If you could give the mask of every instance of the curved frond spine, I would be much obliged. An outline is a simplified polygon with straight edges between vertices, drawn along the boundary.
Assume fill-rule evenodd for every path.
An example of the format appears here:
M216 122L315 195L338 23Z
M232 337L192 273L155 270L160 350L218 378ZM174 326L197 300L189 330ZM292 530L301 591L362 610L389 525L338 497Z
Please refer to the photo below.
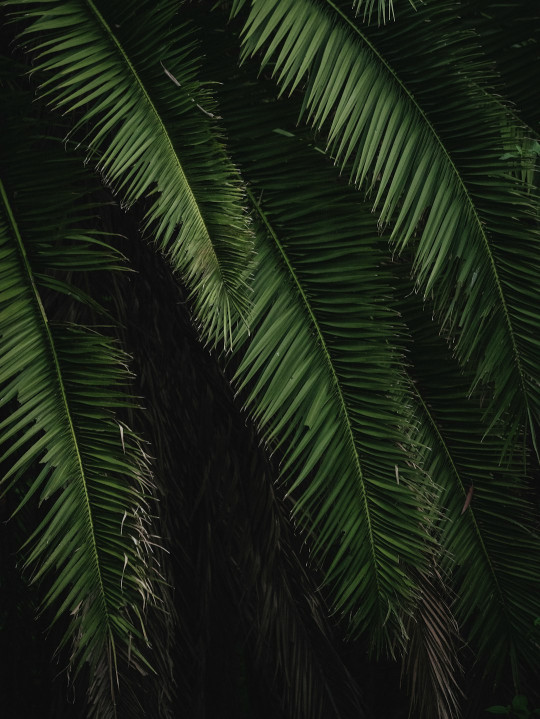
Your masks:
M223 336L229 344L233 324L246 315L249 307L249 283L252 240L247 226L240 181L221 144L213 99L197 80L198 60L191 30L178 22L176 3L79 1L61 2L25 0L13 3L17 14L26 24L18 39L35 57L33 72L40 78L39 94L53 107L76 118L75 132L108 185L120 195L126 208L151 195L153 201L147 215L147 227L155 235L159 248L165 252L192 292L193 309L206 339L215 344Z
M385 461L368 445L377 443L378 432L367 430L364 447L360 444L361 432L368 422L348 407L352 395L343 386L327 347L319 344L323 334L314 319L313 311L305 305L305 294L296 299L290 296L288 273L283 273L278 284L279 260L262 242L258 247L260 261L273 277L274 290L270 292L265 287L271 278L260 270L261 286L256 289L252 331L248 347L241 349L242 362L236 376L237 386L246 388L254 384L248 393L248 407L270 446L277 445L285 455L281 475L287 480L297 514L306 530L312 533L316 557L327 566L326 580L331 587L336 611L351 616L353 632L378 627L380 634L374 636L380 649L388 642L387 635L397 631L395 610L410 598L413 587L401 567L402 563L421 561L424 548L412 499L405 485L395 483L395 466ZM389 507L401 503L411 523L409 531L399 527L390 530ZM367 416L374 413L388 422L392 421L391 413L367 399L363 409ZM390 449L389 453L398 464L405 461L398 451ZM366 380L350 378L351 382L366 385ZM282 386L286 374L289 382Z
M161 577L152 558L147 499L152 490L151 473L138 439L116 415L134 401L127 390L126 358L106 337L84 327L50 322L46 298L50 293L47 277L55 278L55 288L63 284L57 263L62 247L69 247L70 270L82 271L105 267L110 256L112 270L119 261L113 251L104 251L103 240L97 239L100 260L93 262L91 256L95 238L77 225L77 190L64 190L59 180L73 182L72 163L27 146L17 153L9 141L3 149L13 153L10 162L4 162L7 186L0 180L1 214L0 239L0 406L4 412L0 425L4 492L16 483L23 503L39 500L41 521L27 540L24 554L34 582L43 588L42 607L56 622L61 616L66 627L62 644L71 645L71 660L76 674L87 663L91 679L88 697L91 714L101 717L115 717L118 685L130 693L129 665L137 673L151 671L144 615L159 603ZM77 258L77 242L82 252Z
M408 483L415 483L414 469L408 466L409 454L398 446L404 439L400 432L402 420L396 395L400 394L399 351L393 341L399 333L393 311L385 306L391 292L378 265L380 258L370 219L365 217L365 206L337 180L321 158L288 131L280 129L279 113L268 118L264 103L258 104L253 86L245 84L243 94L252 98L249 107L228 87L220 93L233 153L249 183L249 194L254 210L258 256L250 334L238 336L236 384L270 448L282 456L281 473L294 503L296 515L313 538L314 553L325 567L334 607L340 616L350 617L352 634L371 627L377 649L388 648L401 632L400 611L415 593L405 567L422 565L429 550L417 500ZM396 523L393 508L400 505L400 521ZM302 177L311 177L309 186L303 186ZM396 482L396 465L402 480Z

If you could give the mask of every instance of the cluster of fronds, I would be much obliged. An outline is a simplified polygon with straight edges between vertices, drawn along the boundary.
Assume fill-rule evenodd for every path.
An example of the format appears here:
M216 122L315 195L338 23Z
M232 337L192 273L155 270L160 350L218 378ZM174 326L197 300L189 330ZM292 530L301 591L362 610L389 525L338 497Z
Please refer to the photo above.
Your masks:
M221 686L238 716L265 715L255 704L274 692L268 711L308 719L373 715L357 661L340 657L340 636L365 661L398 661L416 716L458 719L482 705L463 679L463 667L493 693L534 693L540 650L535 620L540 614L539 462L540 450L540 244L536 166L538 151L538 16L525 6L507 41L508 7L496 1L238 0L213 6L167 0L3 0L4 36L13 56L0 58L0 91L3 103L0 192L0 465L23 577L57 639L59 655L86 693L82 711L94 716L173 716L182 705L195 719L219 708ZM231 662L220 679L215 655Z

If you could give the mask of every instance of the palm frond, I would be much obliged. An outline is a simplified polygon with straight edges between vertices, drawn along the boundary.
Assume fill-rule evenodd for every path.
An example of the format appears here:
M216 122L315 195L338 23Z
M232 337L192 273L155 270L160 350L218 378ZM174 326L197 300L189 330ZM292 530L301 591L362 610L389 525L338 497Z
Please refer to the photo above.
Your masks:
M26 22L18 41L34 55L33 71L39 78L39 94L54 108L77 119L73 132L80 140L105 181L121 197L125 208L148 196L154 198L145 222L192 292L193 308L206 338L215 343L223 334L228 343L233 323L246 314L249 304L249 279L252 242L242 206L243 197L238 178L220 143L213 100L197 79L198 60L190 30L178 21L176 2L58 2L13 2L15 17Z
M405 440L399 429L404 421L396 398L400 385L397 315L386 306L390 296L369 214L352 191L340 184L322 158L291 133L275 105L271 110L250 83L236 79L219 93L233 154L249 184L248 192L254 211L258 257L250 335L240 333L236 341L238 365L235 382L270 448L281 456L281 475L294 502L294 512L305 529L312 534L314 554L326 567L326 580L331 587L334 610L350 620L353 634L369 628L378 649L389 645L401 631L399 610L415 592L405 567L423 565L427 539L418 519L423 515L408 484L415 481L408 454L397 445ZM400 506L400 521L395 521L395 507ZM302 181L309 175L309 187Z
M380 28L362 27L348 12L348 3L325 0L253 0L243 29L244 59L262 50L261 66L270 64L282 92L303 89L306 119L326 133L329 151L339 166L350 171L350 180L374 194L373 208L378 211L380 224L393 223L392 237L398 251L411 244L415 249L414 271L426 297L434 291L436 309L454 343L455 352L463 363L470 361L475 368L474 382L492 386L494 418L507 417L509 438L516 436L523 421L528 423L534 442L540 415L538 348L539 316L530 303L540 292L540 243L535 226L535 204L519 181L511 177L500 134L510 121L498 98L493 99L488 88L491 78L479 49L458 25L452 2L427 2L414 11L405 7L399 22Z
M0 408L4 409L0 427L1 462L6 469L3 480L5 490L16 484L25 504L33 497L39 498L42 519L26 542L26 564L32 571L32 581L42 587L42 606L57 621L61 616L67 627L61 643L70 646L75 674L87 665L91 681L88 700L92 716L116 717L116 698L119 682L127 695L138 683L129 681L128 672L147 673L150 668L144 615L159 604L161 580L150 549L152 541L147 498L153 487L147 460L137 437L117 414L134 401L127 392L126 357L104 336L82 326L52 323L46 308L51 284L57 289L66 275L65 259L70 258L70 272L117 266L118 254L80 226L76 206L80 199L77 181L79 162L45 151L39 142L31 143L16 133L4 133L2 165L0 248Z
M507 439L500 424L489 434L478 394L468 397L470 378L463 374L449 353L431 320L429 309L424 309L410 291L401 308L412 335L410 376L418 404L417 444L424 449L424 468L440 488L439 505L445 509L441 525L442 570L448 577L456 596L453 608L463 637L477 656L483 671L499 679L509 663L516 688L534 671L538 661L538 649L532 636L532 627L539 608L540 580L540 540L534 526L532 503L528 499L525 478L526 446L517 447L504 465L499 462Z

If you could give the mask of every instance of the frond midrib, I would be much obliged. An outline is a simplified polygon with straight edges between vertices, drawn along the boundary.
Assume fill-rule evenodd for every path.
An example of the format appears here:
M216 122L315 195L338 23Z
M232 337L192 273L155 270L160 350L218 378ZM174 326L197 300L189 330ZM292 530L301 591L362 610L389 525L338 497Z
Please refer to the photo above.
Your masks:
M34 277L17 223L3 184L0 178L0 192L13 234L16 240L25 274L38 308L39 314L51 356L61 398L61 402L68 425L68 429L72 444L75 450L80 479L79 487L83 490L86 514L86 520L90 529L91 547L92 555L99 582L99 595L105 617L109 637L112 632L98 549L96 541L95 529L86 480L86 474L72 417L58 357L47 316Z
M488 257L499 296L517 364L521 388L524 399L528 409L528 397L521 358L518 348L513 327L506 300L493 255L490 248L488 238L464 180L434 126L422 108L391 66L377 49L361 31L332 0L325 0L370 49L377 58L384 66L407 96L410 102L421 116L451 167L475 221L476 226L481 238Z
M342 420L345 424L350 445L353 450L354 461L360 481L363 502L364 506L374 573L377 589L377 596L381 596L379 576L371 518L364 478L344 397L339 379L337 375L321 329L305 292L284 248L267 216L251 191L246 185L246 191L249 199L264 225L272 237L291 276L302 302L305 306L317 336L327 364L331 374L333 383L339 400Z

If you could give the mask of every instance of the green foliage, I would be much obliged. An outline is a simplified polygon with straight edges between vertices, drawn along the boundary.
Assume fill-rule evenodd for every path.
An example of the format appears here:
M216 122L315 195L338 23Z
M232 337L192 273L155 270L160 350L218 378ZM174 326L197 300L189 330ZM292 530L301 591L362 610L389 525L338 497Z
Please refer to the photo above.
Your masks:
M47 308L47 293L70 295L85 303L85 295L72 288L68 278L74 273L115 272L122 259L97 233L83 229L92 207L77 187L81 180L80 164L73 158L57 156L56 143L21 136L14 128L5 128L3 151L4 178L0 183L2 210L0 230L0 319L3 340L0 354L1 408L9 409L16 397L18 407L4 413L1 425L3 481L10 488L24 480L27 484L17 512L36 494L46 510L26 540L25 560L33 583L51 577L41 600L43 610L53 606L53 623L65 614L71 617L60 643L72 642L72 663L76 673L87 663L91 674L90 697L99 716L112 716L116 678L131 662L142 670L148 665L143 614L145 604L158 605L160 575L150 553L151 536L141 513L148 510L147 496L152 490L151 472L139 439L116 415L134 401L126 391L130 378L124 367L127 358L110 339L93 329L68 321L53 321ZM5 151L14 152L20 163L6 163ZM29 130L36 132L40 125L30 123Z
M416 11L408 9L407 33L402 31L403 21L381 29L362 28L345 13L345 3L281 0L253 2L243 30L244 59L269 46L261 60L262 67L273 61L272 73L283 91L291 92L305 82L303 110L308 121L327 135L327 151L354 182L374 194L373 207L382 226L392 223L392 239L399 251L410 245L422 216L430 208L415 246L414 268L418 285L427 297L432 291L445 328L455 336L455 351L463 362L475 360L475 384L489 382L493 389L492 409L496 417L507 414L512 439L525 419L534 439L539 413L537 346L531 339L538 330L537 319L526 312L531 296L538 296L538 236L523 230L534 219L534 207L518 181L513 181L500 151L500 135L509 112L488 93L489 71L468 35L456 28L451 3L425 3ZM418 69L422 63L437 70L437 82L434 87ZM526 290L515 283L525 272L529 277ZM433 36L445 36L445 43L431 43ZM475 122L471 122L469 107L475 107ZM496 371L503 364L505 372Z
M504 715L517 718L515 719L530 719L530 717L540 715L540 709L530 709L528 703L527 697L523 695L516 695L513 699L511 705L504 706L500 705L495 705L485 710L492 714Z
M390 645L400 630L400 606L410 601L412 588L407 569L424 567L430 540L417 518L422 510L429 525L429 506L423 507L414 486L424 482L408 462L411 450L398 445L407 441L400 428L408 422L398 400L405 395L397 348L387 341L399 333L396 315L387 300L391 292L385 272L376 272L382 258L363 205L352 190L332 184L332 173L298 137L272 131L276 123L287 119L276 115L266 119L258 106L248 107L241 97L254 96L256 89L237 80L234 91L220 93L233 147L249 184L249 196L254 209L258 270L254 286L253 312L249 338L245 332L235 344L241 359L234 378L239 391L248 386L247 405L269 445L282 447L282 477L296 501L294 513L315 536L313 551L327 566L327 581L335 587L335 608L350 615L353 634L370 627L374 645ZM394 525L392 506L400 505L401 526ZM384 482L398 471L401 482ZM329 217L340 216L339 225L330 226ZM310 185L300 190L303 177L310 176ZM326 248L326 239L330 230L334 241ZM339 537L339 546L333 551L332 542ZM286 155L288 167L279 161ZM356 572L359 563L366 570ZM355 341L360 332L364 341Z
M33 604L74 684L78 717L240 716L348 719L379 716L387 695L397 694L399 670L418 719L473 719L497 696L516 696L510 705L490 706L488 713L533 717L540 650L534 627L540 610L539 464L540 394L540 244L537 184L536 11L524 8L506 48L504 27L514 11L506 1L244 0L218 3L135 0L3 0L3 37L11 56L0 58L0 91L3 109L0 155L0 511L16 553L1 555L9 577L17 570L29 589L26 600L7 592L0 616L27 616ZM376 662L398 663L395 684L382 688L369 680ZM25 634L37 646L40 631Z

